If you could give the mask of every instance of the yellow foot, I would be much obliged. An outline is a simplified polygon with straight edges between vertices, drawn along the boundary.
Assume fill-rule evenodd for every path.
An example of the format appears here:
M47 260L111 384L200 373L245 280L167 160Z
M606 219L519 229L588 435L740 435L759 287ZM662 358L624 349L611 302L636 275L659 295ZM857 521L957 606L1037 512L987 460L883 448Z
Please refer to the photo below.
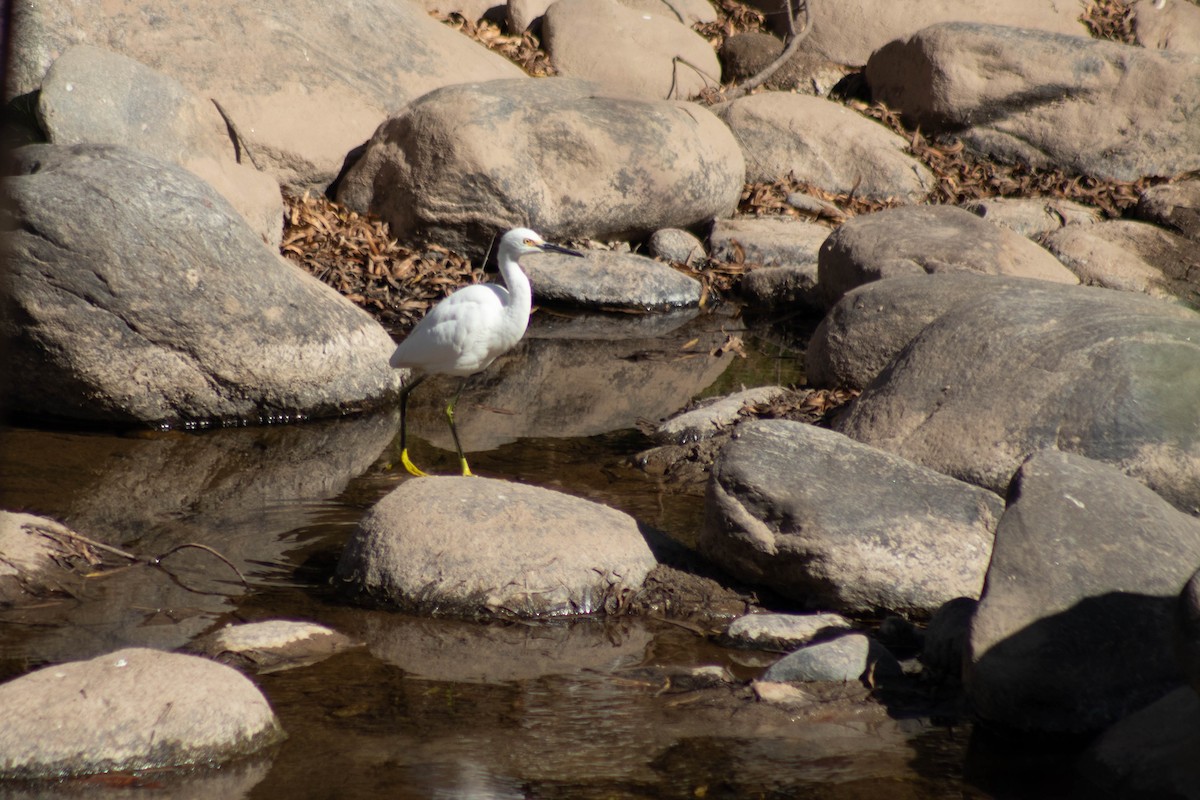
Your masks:
M407 449L403 449L401 455L401 461L407 471L414 476L419 477L425 477L427 474L415 466L409 457Z
M471 471L465 458L461 460L461 465L462 475L466 477L474 477L474 475Z

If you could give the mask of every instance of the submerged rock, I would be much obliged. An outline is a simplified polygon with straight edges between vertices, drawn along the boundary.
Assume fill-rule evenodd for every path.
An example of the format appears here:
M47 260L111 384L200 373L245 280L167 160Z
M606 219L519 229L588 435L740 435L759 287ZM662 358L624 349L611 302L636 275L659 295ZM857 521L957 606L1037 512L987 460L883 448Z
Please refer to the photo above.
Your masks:
M187 648L188 652L202 655L228 665L261 673L313 664L353 645L351 640L343 634L316 623L286 620L268 620L227 626L193 641Z

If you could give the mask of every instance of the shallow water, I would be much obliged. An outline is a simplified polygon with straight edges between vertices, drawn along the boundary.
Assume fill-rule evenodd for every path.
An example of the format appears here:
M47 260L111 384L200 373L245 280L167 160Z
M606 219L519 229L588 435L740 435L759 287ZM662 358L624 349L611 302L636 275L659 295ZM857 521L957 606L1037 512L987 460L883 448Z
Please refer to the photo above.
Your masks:
M349 606L327 584L340 550L361 513L408 476L396 468L398 419L391 413L287 426L180 432L92 433L11 428L0 432L0 506L57 517L81 533L140 554L157 554L188 541L212 546L237 564L251 584L246 591L228 568L200 550L183 551L169 558L170 572L138 566L86 581L73 596L0 613L0 679L44 664L88 657L129 645L175 648L226 622L280 617L315 620L347 633L365 645L307 667L256 676L290 737L264 757L216 770L168 771L138 776L133 786L105 784L106 797L158 787L162 796L231 797L559 798L748 797L907 798L989 796L963 780L968 733L869 703L830 705L824 715L798 715L753 700L740 682L693 687L676 675L696 666L722 666L739 681L755 676L772 657L719 647L684 626L651 620L585 621L568 624L482 624L419 618ZM693 540L702 515L701 500L666 492L627 462L649 443L636 426L667 416L697 398L801 377L797 353L765 332L747 333L736 320L708 315L691 321L543 319L518 351L469 384L459 405L460 431L475 473L555 488L620 508L685 543ZM418 465L450 473L455 462L438 410L454 386L430 380L414 396L412 453ZM49 787L9 787L6 796L47 796ZM746 344L747 359L730 352L738 337Z

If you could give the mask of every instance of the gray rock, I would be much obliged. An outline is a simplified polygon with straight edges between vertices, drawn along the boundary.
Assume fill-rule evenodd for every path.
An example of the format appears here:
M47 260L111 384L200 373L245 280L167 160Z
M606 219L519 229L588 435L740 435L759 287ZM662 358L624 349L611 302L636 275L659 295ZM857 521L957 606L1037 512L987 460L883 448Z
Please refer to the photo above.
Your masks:
M852 288L881 278L932 273L971 271L986 274L1036 278L1061 283L1078 283L1078 279L1050 253L1017 233L989 223L962 209L949 206L904 206L855 217L837 228L825 241L820 250L818 265L818 290L829 306Z
M999 497L817 427L787 420L767 420L745 424L714 462L706 503L706 517L698 542L700 550L717 565L751 584L762 584L806 605L844 612L872 612L883 609L929 613L953 597L979 594L990 551L992 532L1003 508Z
M1110 463L1151 486L1175 506L1190 512L1200 511L1200 437L1193 398L1200 395L1200 316L1188 308L1132 293L1027 280L1026 285L957 304L925 328L866 390L837 425L846 435L968 482L1003 493L1015 469L1032 453L1050 446Z
M278 247L282 236L282 200L276 180L247 163L239 163L225 123L214 104L195 95L175 79L124 56L89 45L72 46L53 63L38 92L37 116L49 143L63 145L90 143L122 145L186 168L209 183L236 208L250 226L269 246Z
M1102 798L1124 798L1128 800L1158 800L1162 798L1196 798L1200 795L1200 698L1191 687L1181 687L1165 695L1159 700L1119 721L1105 731L1077 761L1077 772L1091 785L1091 796Z
M995 197L970 201L963 204L963 208L991 223L1012 230L1029 239L1073 225L1090 225L1100 221L1101 215L1097 210L1062 198L1011 198Z
M285 738L279 723L262 693L238 671L202 658L131 647L86 661L49 666L0 685L0 704L6 711L6 723L0 731L0 776L22 778L48 777L223 762L260 750Z
M851 193L873 200L898 199L908 202L921 202L935 185L930 170L905 151L907 141L872 119L863 116L832 100L784 92L764 92L714 106L713 111L729 126L742 148L746 163L747 182L774 182L790 176L833 193Z
M682 444L700 441L708 438L742 420L741 410L749 404L769 403L787 392L783 386L768 386L748 389L713 399L696 408L672 417L660 425L654 433L655 440L662 444Z
M438 477L407 481L374 506L361 521L342 554L336 576L350 591L365 595L382 604L450 614L528 617L617 611L630 592L637 591L656 562L635 521L625 513L550 490L491 479Z
M5 382L6 405L13 410L89 421L154 423L220 419L257 419L280 415L328 415L391 396L399 386L399 374L386 365L393 343L381 326L357 307L271 250L212 188L184 169L123 148L104 145L31 145L14 152L15 176L4 182L16 231L8 237L8 300L0 325L15 380Z
M188 652L204 656L234 667L264 673L313 664L353 645L351 640L343 634L316 623L290 620L268 620L257 622L225 626L194 641L187 648Z
M707 262L707 255L703 243L688 231L675 228L665 228L656 231L651 235L647 243L649 253L654 257L668 261L681 263L691 267L697 267Z
M787 655L767 669L761 679L767 682L851 681L899 675L902 670L895 657L882 646L864 634L847 633L831 640L805 646Z
M1147 48L1200 53L1200 8L1195 3L1178 0L1134 0L1130 4L1133 14L1132 27L1136 43Z
M843 616L831 613L805 614L762 613L746 615L733 620L726 629L724 639L735 646L792 650L835 634L839 635L852 628L853 624Z
M1087 227L1070 226L1043 237L1042 244L1086 284L1147 294L1153 297L1178 300L1200 309L1200 247L1197 243L1151 224L1128 220L1114 220Z
M532 284L535 300L542 303L558 304L600 309L662 310L698 306L701 294L701 285L698 281L661 262L637 254L602 251L587 251L584 258L548 253L527 256L521 262Z
M400 238L420 232L459 252L483 253L497 231L528 224L550 239L640 239L663 227L686 227L732 213L741 196L745 163L730 131L706 109L687 104L631 100L603 96L594 84L559 78L539 81L498 81L457 86L429 93L380 126L361 159L343 179L337 198L357 210L377 212Z
M1176 600L1200 560L1200 520L1175 510L1154 492L1109 466L1073 454L1047 450L1034 455L1020 467L1009 493L1009 504L999 524L985 590L972 620L965 683L974 712L990 724L1014 730L1053 733L1084 733L1098 730L1165 694L1183 679L1173 648Z
M875 99L885 103L926 132L956 131L971 150L996 159L1117 180L1135 180L1144 176L1170 176L1200 168L1200 127L1191 122L1200 112L1200 60L1193 54L1151 50L1107 41L1019 28L952 22L934 25L881 48L870 57L865 73Z
M920 659L928 674L938 680L956 684L961 682L972 618L978 605L978 599L969 597L961 597L949 601L939 608L930 619L926 628Z
M1030 285L1030 279L1006 278L963 272L923 276L887 278L862 285L849 291L830 309L810 338L805 355L805 375L809 385L816 387L862 389L867 387L926 326L960 304L999 292L1021 292Z
M709 238L713 261L743 263L765 266L811 267L815 269L820 246L832 231L831 227L788 217L768 218L744 218L716 220Z
M543 45L560 75L596 82L605 92L648 100L691 99L705 88L720 86L720 65L712 46L663 4L653 11L632 8L616 0L558 0L548 7L542 21Z
M1200 243L1200 179L1192 179L1148 188L1141 196L1135 210L1136 216L1144 220L1155 223L1187 238L1194 242Z
M14 96L36 89L54 58L73 44L86 43L118 52L175 78L199 97L216 99L231 117L247 147L280 184L296 192L310 187L321 192L341 170L346 154L369 137L382 119L411 100L439 87L471 81L524 77L522 69L429 16L420 3L397 3L390 0L357 0L342 6L314 0L236 4L218 13L204 13L170 0L117 0L104 4L64 5L54 0L30 0L14 14L7 90Z

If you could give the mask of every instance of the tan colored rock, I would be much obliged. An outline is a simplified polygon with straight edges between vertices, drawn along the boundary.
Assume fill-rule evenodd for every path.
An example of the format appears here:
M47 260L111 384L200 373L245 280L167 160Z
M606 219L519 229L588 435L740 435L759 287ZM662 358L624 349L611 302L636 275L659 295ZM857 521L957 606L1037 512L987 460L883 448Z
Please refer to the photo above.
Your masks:
M1140 196L1135 212L1138 218L1151 222L1181 235L1200 244L1200 178L1192 178L1149 188Z
M926 131L954 130L973 151L1001 160L1119 180L1135 180L1144 176L1171 176L1200 168L1200 65L1194 54L1153 50L1106 41L1026 29L963 23L946 23L929 27L880 48L867 63L866 76L874 96Z
M841 104L821 98L782 92L763 92L712 107L714 112L730 127L742 148L746 163L747 182L773 182L791 175L832 193L849 193L875 200L894 198L909 202L921 202L935 184L929 169L905 152L907 141L876 122L860 115Z
M1114 220L1087 227L1066 227L1043 238L1043 244L1085 284L1143 293L1156 297L1181 300L1200 309L1200 247L1196 243L1151 224L1127 220Z
M690 99L707 87L720 85L720 64L710 44L674 15L632 9L616 0L559 0L548 8L543 19L543 44L560 75L593 81L609 92L651 100Z
M1200 53L1200 6L1187 0L1133 0L1133 31L1137 43L1148 48Z
M991 223L1014 231L1028 238L1035 238L1040 235L1052 232L1069 225L1092 225L1102 218L1098 210L1061 198L1050 197L1040 198L1012 198L994 197L965 202L962 207Z

